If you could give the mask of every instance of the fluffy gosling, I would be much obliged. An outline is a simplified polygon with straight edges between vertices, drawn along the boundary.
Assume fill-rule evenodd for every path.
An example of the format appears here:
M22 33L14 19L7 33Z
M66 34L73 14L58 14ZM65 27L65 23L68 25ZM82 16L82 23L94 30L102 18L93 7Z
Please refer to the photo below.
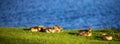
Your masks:
M103 33L102 36L103 39L106 40L112 40L112 36L105 33Z

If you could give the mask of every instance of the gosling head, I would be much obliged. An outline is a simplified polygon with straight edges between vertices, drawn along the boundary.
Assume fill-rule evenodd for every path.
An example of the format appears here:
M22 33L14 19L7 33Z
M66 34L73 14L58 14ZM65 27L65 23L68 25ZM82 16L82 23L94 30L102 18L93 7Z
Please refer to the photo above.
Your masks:
M88 30L90 33L92 31L92 27L89 27Z

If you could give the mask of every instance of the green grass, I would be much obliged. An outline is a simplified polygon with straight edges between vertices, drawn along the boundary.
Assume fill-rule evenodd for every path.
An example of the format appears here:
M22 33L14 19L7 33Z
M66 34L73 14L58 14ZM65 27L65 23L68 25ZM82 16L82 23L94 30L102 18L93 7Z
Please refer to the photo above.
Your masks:
M8 28L4 27L0 27L0 44L120 44L119 40L120 42L120 31L118 30L119 31L115 30L109 29L93 30L93 36L90 37L76 36L76 33L79 31L77 30L64 30L64 32L60 33L52 33L38 32L32 32L28 30L24 30L23 28L10 28L6 27ZM113 36L113 40L109 41L105 40L102 39L101 36L102 33L108 33L112 35Z

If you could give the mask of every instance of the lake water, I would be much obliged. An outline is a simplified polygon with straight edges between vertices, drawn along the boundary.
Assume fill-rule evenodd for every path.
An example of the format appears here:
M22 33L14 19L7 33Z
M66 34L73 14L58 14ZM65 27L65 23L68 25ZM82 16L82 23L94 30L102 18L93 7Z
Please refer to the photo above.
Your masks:
M86 28L90 26L94 28L101 28L108 27L119 28L120 26L120 0L1 0L0 3L0 26L15 27L23 27L36 26L41 25L50 26L59 25L66 29L71 29L82 28Z

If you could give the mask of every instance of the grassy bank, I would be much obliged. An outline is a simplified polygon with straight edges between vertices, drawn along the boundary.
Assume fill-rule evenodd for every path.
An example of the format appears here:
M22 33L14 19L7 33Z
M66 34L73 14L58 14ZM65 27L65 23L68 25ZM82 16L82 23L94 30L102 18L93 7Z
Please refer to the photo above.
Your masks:
M28 30L24 30L23 28L12 28L0 27L0 44L120 44L119 40L120 42L120 31L108 29L97 30L93 30L93 36L90 37L76 36L76 33L79 31L77 30L64 30L64 32L60 33L52 33L38 32L32 32ZM113 36L113 40L109 41L105 40L102 39L101 36L102 33L108 33L112 35Z

